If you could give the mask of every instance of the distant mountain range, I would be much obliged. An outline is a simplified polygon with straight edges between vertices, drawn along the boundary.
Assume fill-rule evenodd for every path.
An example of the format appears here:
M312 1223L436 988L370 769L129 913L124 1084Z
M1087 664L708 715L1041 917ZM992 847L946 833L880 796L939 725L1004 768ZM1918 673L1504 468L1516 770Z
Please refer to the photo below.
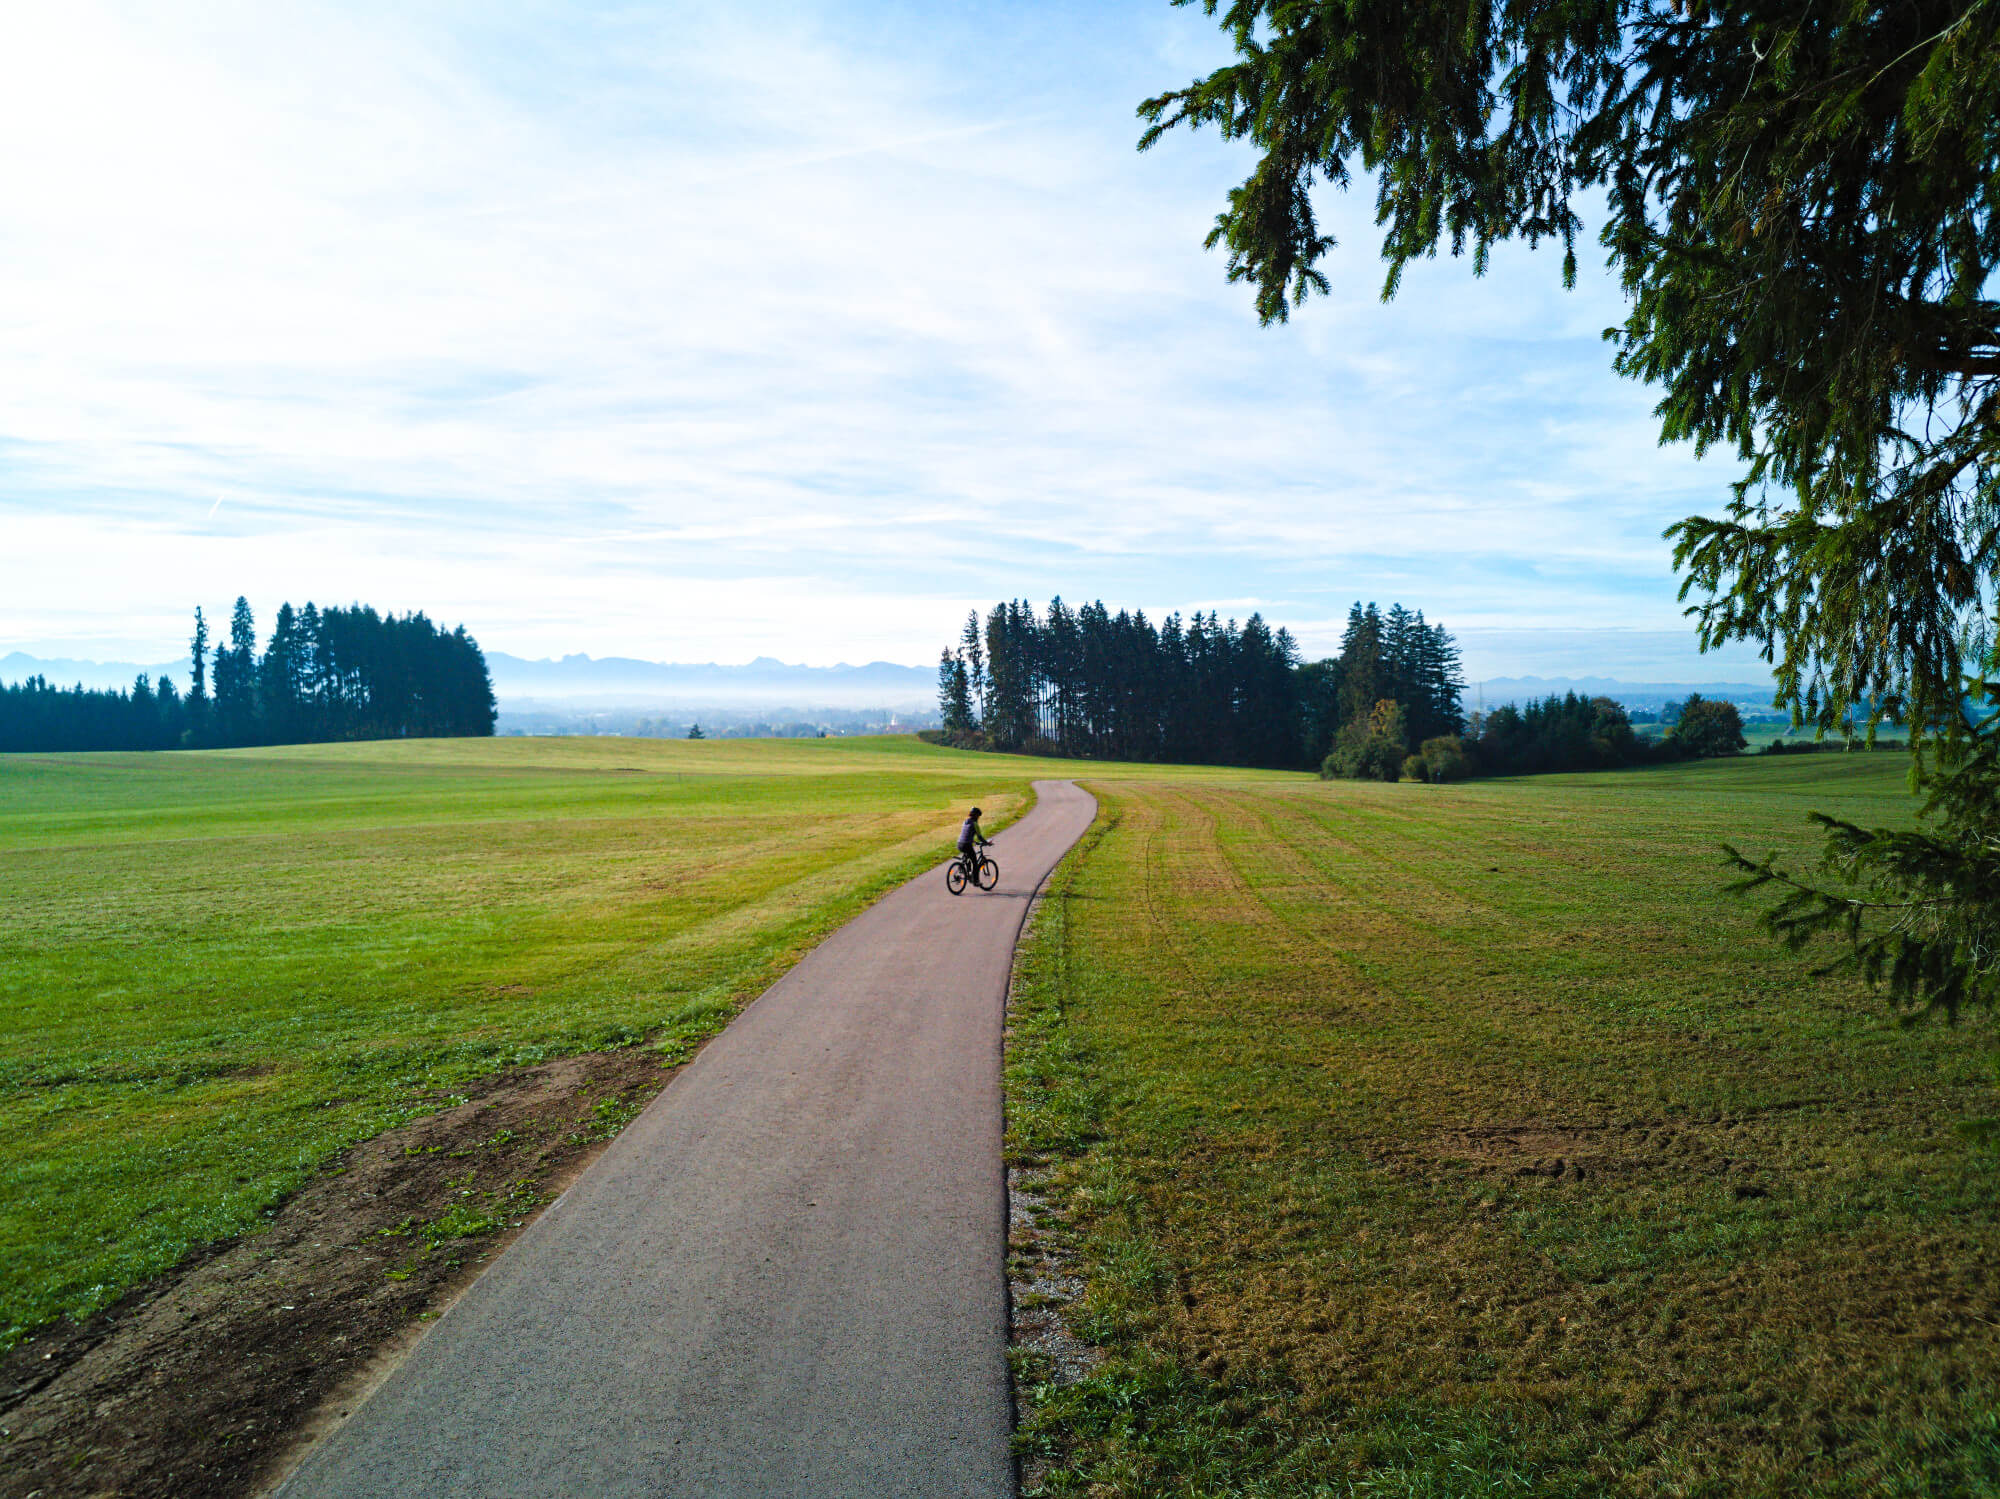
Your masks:
M572 654L557 660L529 660L495 650L485 653L497 696L508 706L555 702L570 706L621 707L730 704L811 707L898 707L934 704L936 670L883 662L825 667L790 665L765 656L744 665L682 664ZM0 682L16 682L37 674L62 687L127 688L141 671L156 680L164 673L184 692L193 674L190 658L160 663L106 662L37 657L15 651L0 658Z
M486 655L497 695L504 699L632 705L649 702L796 704L802 706L879 706L930 703L936 695L936 670L881 662L821 667L788 664L763 656L743 665L661 663L628 658L594 658L582 653L555 659L530 660L491 650Z
M129 688L138 674L143 672L156 681L163 674L173 677L176 687L185 692L192 675L191 659L184 657L177 661L145 664L122 662L101 662L63 658L39 658L16 651L0 657L0 682L16 683L39 674L57 687L68 688L79 684L92 689Z
M935 706L936 669L881 662L813 668L761 657L742 665L671 663L580 654L536 661L490 650L485 654L499 699L519 710L539 704L560 704L568 708L739 705L854 707ZM1569 692L1612 697L1632 707L1652 707L1696 693L1750 707L1768 707L1773 688L1749 683L1631 683L1605 677L1553 678L1528 676L1491 679L1467 687L1466 708L1492 707ZM0 683L41 675L59 686L127 687L142 670L155 679L168 674L184 692L192 675L189 658L151 664L36 657L15 651L0 658Z
M1468 710L1475 709L1482 700L1488 709L1510 702L1519 703L1574 691L1580 695L1609 697L1629 707L1657 707L1668 701L1685 699L1690 694L1734 702L1743 707L1769 708L1775 689L1771 684L1713 682L1697 683L1629 683L1608 677L1548 678L1528 676L1491 679L1468 686L1463 699Z

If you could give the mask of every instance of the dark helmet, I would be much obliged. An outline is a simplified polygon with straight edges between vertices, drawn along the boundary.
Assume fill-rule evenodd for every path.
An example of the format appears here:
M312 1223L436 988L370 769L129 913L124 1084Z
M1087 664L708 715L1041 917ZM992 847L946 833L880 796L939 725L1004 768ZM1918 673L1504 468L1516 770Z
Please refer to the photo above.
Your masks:
M973 819L982 816L982 809L976 806L971 809L970 815Z

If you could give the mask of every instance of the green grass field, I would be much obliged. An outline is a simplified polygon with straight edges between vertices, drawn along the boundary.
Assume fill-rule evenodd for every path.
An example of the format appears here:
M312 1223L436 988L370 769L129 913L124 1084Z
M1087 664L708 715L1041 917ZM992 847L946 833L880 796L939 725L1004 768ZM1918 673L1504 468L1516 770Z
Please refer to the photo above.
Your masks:
M1821 753L1873 753L1900 756L1905 753L1907 731L1898 725L1882 725L1879 731L1880 748L1867 749L1865 738L1858 738L1851 750L1838 737L1830 736L1826 740L1815 741L1812 728L1792 726L1785 722L1758 721L1745 726L1744 735L1750 753L1760 751L1773 742L1780 741L1795 745L1819 743L1823 746Z
M8 912L0 977L0 1348L55 1316L91 1313L201 1245L242 1232L341 1147L443 1102L472 1077L560 1053L654 1039L672 1061L875 895L947 854L966 804L978 800L995 828L1028 804L1032 777L1075 767L936 749L909 739L700 742L574 738L417 741L155 755L0 756L0 907Z
M1855 755L1705 764L1652 771L1453 786L1098 783L1100 826L1057 876L1022 959L1009 1064L1010 1147L1017 1163L1050 1171L1048 1239L1067 1248L1087 1288L1071 1322L1109 1355L1087 1379L1059 1386L1026 1357L1023 1442L1049 1493L1104 1495L1962 1495L2000 1493L2000 1159L1954 1132L1954 1121L1995 1111L1991 1022L1905 1031L1851 980L1817 978L1755 929L1755 908L1721 894L1717 844L1810 851L1809 807L1892 823L1910 815L1900 757Z
M1025 803L1030 767L981 765L907 741L703 743L599 740L451 741L146 756L0 757L0 900L8 914L0 983L0 1325L9 1341L58 1313L86 1314L203 1243L242 1231L338 1148L433 1105L469 1077L509 1064L659 1033L670 1054L707 1032L873 894L942 855L969 798L1004 816Z
M1082 1383L1029 1386L1024 1434L1055 1492L1117 1495L2000 1493L2000 1162L1959 1139L1953 1121L1994 1110L1990 1024L1904 1032L1852 981L1817 979L1755 931L1753 909L1721 895L1717 843L1809 850L1809 807L1891 822L1910 812L1898 756L1821 756L1446 787L1321 783L1303 776L1042 762L938 750L908 740L706 742L565 739L374 744L201 754L0 758L0 1014L0 1324L11 1338L59 1314L88 1312L208 1242L244 1231L343 1146L438 1104L478 1075L561 1052L652 1040L671 1061L876 893L941 857L966 801L1011 815L1037 774L1075 775L1099 793L1105 816L1064 870L1024 955L1009 1083L1012 1152L1052 1168L1064 1238L1089 1288L1077 1322L1110 1356Z

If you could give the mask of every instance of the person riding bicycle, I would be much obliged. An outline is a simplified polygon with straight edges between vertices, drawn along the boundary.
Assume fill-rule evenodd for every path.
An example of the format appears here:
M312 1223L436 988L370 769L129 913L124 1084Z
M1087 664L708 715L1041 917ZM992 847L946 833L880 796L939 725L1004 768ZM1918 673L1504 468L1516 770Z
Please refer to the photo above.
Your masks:
M960 858L968 862L968 867L976 867L975 847L985 847L990 841L982 835L979 825L982 809L974 806L963 824L958 838L957 847Z

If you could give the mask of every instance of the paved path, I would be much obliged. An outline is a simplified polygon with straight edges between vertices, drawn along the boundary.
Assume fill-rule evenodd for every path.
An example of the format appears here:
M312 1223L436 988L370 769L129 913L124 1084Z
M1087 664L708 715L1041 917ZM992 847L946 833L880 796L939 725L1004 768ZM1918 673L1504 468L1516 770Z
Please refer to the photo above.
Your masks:
M280 1493L283 1499L510 1499L514 1496L871 1496L1010 1496L1001 1079L1003 1000L1016 938L1032 893L1095 815L1093 799L1068 782L1039 782L1040 805L996 843L1003 874L996 891L953 898L936 870L895 891L827 940L719 1035L455 1305L373 1397L315 1450Z

